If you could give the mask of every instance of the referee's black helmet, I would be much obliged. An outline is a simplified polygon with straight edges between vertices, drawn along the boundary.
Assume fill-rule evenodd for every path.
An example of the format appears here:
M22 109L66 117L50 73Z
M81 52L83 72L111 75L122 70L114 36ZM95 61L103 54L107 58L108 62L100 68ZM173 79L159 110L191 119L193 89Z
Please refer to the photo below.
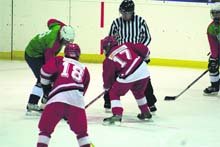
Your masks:
M120 13L122 13L133 12L134 14L135 5L133 1L131 0L123 0L121 4L120 5L119 9Z

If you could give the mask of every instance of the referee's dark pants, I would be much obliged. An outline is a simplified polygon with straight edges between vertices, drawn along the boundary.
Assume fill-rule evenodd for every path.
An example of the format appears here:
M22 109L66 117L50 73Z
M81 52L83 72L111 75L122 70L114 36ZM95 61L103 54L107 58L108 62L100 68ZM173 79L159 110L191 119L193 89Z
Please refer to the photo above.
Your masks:
M147 101L149 107L153 106L156 102L157 100L154 94L154 92L151 82L150 78L146 89L145 90L145 94Z

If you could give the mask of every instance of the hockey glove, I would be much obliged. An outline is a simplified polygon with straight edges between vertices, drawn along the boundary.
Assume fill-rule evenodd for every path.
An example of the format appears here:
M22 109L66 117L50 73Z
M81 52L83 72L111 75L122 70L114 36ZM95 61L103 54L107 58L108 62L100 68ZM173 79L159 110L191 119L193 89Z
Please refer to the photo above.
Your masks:
M148 64L150 61L150 54L149 53L145 56L144 61Z
M150 59L144 61L148 64L150 61Z
M42 83L42 86L45 98L46 96L47 98L49 94L52 89L52 88L51 84L47 85L43 85Z
M48 100L49 100L47 95L44 94L44 95L41 100L41 102L42 104L46 104Z
M49 100L48 95L46 95L44 94L41 100L40 110L41 108L42 112L45 108L47 101Z

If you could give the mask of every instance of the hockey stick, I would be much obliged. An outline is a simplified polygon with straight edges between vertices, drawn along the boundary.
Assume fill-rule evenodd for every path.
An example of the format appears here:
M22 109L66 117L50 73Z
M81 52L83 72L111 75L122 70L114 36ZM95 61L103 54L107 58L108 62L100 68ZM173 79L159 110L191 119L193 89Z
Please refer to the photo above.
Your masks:
M87 108L97 100L102 96L104 95L105 91L104 91L100 94L86 105L85 108L86 109Z
M165 96L164 100L174 100L178 98L180 96L186 91L195 83L209 71L208 69L206 70L196 79L182 91L182 92L175 96Z

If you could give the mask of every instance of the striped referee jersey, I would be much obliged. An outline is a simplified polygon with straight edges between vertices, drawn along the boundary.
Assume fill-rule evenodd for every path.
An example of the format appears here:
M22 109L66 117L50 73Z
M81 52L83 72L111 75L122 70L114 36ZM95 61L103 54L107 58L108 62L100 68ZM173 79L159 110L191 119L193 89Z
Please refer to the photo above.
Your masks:
M146 21L141 17L137 15L134 15L133 19L128 21L123 20L123 18L121 17L117 18L112 22L109 34L109 36L115 36L119 44L120 45L126 42L138 43L142 43L147 46L148 46L151 40L150 32L149 31Z

